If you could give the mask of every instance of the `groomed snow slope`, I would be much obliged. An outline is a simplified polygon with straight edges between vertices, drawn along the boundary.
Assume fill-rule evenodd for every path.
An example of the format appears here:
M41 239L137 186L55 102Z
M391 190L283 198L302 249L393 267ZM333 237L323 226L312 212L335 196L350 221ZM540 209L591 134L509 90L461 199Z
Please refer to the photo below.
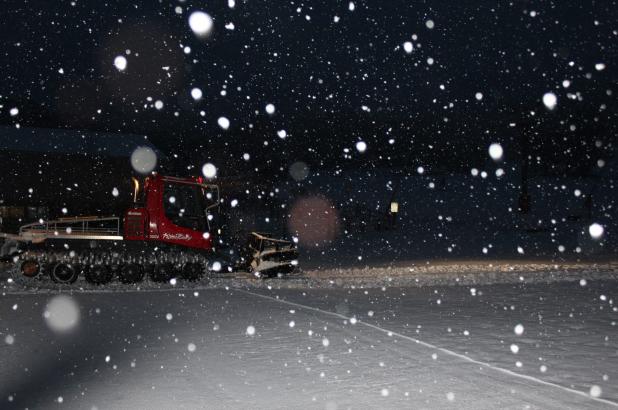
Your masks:
M54 309L48 304L58 296L52 289L46 294L5 290L0 300L2 339L0 378L2 408L44 407L75 408L304 408L328 409L361 408L441 408L476 409L513 408L576 409L617 407L616 334L615 281L541 284L437 287L352 289L189 289L112 292L76 292L69 296L80 318L64 334L51 331ZM516 334L516 325L523 325L523 333Z

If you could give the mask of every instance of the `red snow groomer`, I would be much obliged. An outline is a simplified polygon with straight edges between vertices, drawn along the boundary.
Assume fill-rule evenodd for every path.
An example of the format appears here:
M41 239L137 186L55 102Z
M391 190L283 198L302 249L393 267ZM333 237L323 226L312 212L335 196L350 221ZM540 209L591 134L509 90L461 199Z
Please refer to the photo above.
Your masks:
M201 178L178 178L154 174L145 178L142 184L134 177L133 205L125 212L124 217L72 217L29 224L21 227L18 234L0 234L4 241L0 250L0 257L15 263L18 271L27 277L35 277L41 273L49 274L52 280L61 283L73 283L82 273L90 283L104 284L116 277L123 283L139 283L147 274L153 281L167 281L174 277L197 280L207 273L217 272L221 273L245 270L260 276L270 276L292 272L297 265L298 253L296 246L291 242L272 238L257 232L250 232L248 243L240 247L227 243L222 236L219 192L219 186L204 183Z

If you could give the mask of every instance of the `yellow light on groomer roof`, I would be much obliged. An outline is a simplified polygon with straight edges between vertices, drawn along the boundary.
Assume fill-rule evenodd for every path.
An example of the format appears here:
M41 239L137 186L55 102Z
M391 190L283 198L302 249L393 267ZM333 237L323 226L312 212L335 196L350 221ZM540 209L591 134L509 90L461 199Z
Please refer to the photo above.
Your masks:
M390 212L393 213L398 213L399 207L399 206L398 202L391 202L390 205Z

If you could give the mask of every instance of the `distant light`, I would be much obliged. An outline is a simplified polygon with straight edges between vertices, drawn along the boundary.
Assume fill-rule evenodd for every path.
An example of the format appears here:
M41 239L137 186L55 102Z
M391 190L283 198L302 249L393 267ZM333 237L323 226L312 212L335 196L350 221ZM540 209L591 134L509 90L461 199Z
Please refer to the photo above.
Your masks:
M112 191L112 195L115 197L118 197L119 195L119 191L115 186Z
M9 110L11 116L17 116L19 113L19 109L15 107L13 108L11 108L10 111Z
M404 42L403 47L405 52L409 54L413 52L413 46L412 42L408 41L406 42Z
M434 21L430 19L431 20L427 20L425 24L428 29L432 29L436 26L435 25Z
M519 336L523 334L524 332L524 326L521 324L517 324L514 328L514 333Z
M246 334L250 336L252 336L254 335L256 330L255 327L250 325L246 329Z
M417 169L417 173L419 174L423 174L425 172L424 167L420 166Z
M118 55L114 60L114 65L119 71L123 71L126 69L128 62L127 64L127 60L124 56Z
M603 63L597 63L596 65L595 63L595 68L597 71L601 71L605 69L606 67L607 66Z
M503 154L503 150L502 146L498 143L492 143L488 149L490 157L495 160L499 160L502 158Z
M218 122L218 124L223 130L227 130L230 126L230 121L225 117L219 117Z
M265 110L267 113L267 114L271 115L275 113L275 107L274 105L269 103L269 104L266 105Z
M594 223L589 226L589 233L593 239L599 239L604 234L604 230L603 226L598 223Z
M475 95L475 98L479 101L481 101L483 98L483 94L481 92L477 92Z
M188 351L192 353L196 351L196 345L193 343L189 343L187 346Z
M557 97L554 93L550 92L543 94L543 102L546 107L550 110L552 110L556 107L557 103Z
M250 155L249 153L245 153L243 154L243 158L245 161L249 161L250 159Z
M162 101L160 100L156 100L158 101L155 101L154 105L157 110L161 110L162 109L164 105Z
M399 206L398 202L391 202L390 205L390 212L393 213L398 213L399 207Z
M348 7L349 11L353 11L355 10L355 6L354 2L351 2L350 0Z
M235 4L235 0L228 0L228 7L232 9L234 8L236 3Z
M231 204L230 204L232 208L236 207L238 205L238 201L237 199L233 199L231 202Z
M202 168L202 172L205 177L209 179L215 178L217 174L217 168L211 163L205 163Z
M196 100L196 101L201 99L203 95L202 90L196 87L191 90L191 95L194 100Z
M191 29L197 36L201 37L205 37L209 35L212 30L213 26L213 21L210 15L201 11L197 11L192 13L189 17L189 25Z
M367 144L363 141L358 141L356 144L356 149L361 153L365 152L367 148Z
M287 132L284 130L280 130L276 132L278 133L277 134L279 138L284 139L287 137Z

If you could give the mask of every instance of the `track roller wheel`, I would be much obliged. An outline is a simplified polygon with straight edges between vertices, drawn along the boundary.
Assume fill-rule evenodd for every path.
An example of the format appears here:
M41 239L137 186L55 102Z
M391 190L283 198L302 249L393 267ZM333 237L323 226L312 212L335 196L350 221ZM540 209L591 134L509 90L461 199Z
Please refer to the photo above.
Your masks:
M182 277L187 280L199 280L203 274L203 266L199 263L193 263L189 262L184 264L182 268Z
M121 282L126 284L131 283L135 283L139 282L143 279L144 275L144 270L142 266L134 263L124 265L120 266L118 275Z
M175 271L173 265L170 263L161 263L163 264L158 264L153 267L150 273L150 277L153 281L158 282L167 282L175 276Z
M50 276L53 281L57 283L61 283L66 284L74 283L77 279L79 272L73 265L61 262L59 262L52 266L50 272Z
M105 265L93 265L88 268L85 273L85 277L88 282L97 285L109 283L113 277L113 273L109 267Z
M25 260L21 263L20 270L23 276L30 278L32 278L38 275L40 271L40 267L39 262L33 259L28 259L26 260Z

